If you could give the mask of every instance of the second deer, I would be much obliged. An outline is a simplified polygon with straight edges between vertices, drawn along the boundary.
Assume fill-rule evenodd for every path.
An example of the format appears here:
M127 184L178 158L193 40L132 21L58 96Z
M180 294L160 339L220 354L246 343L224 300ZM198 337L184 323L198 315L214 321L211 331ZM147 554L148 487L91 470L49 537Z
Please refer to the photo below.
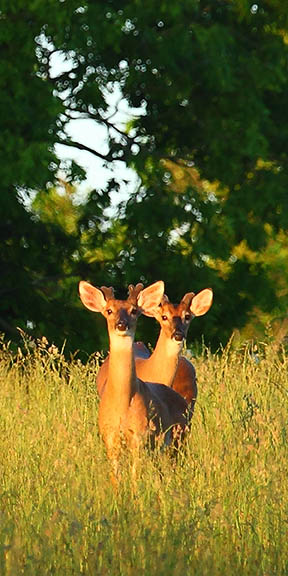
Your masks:
M144 349L137 343L138 347L135 351L136 357L136 370L139 377L149 381L153 380L165 385L171 387L184 397L188 404L191 417L197 396L197 385L196 372L192 363L181 354L191 321L194 317L198 317L206 314L212 305L213 297L212 289L208 288L201 291L196 295L192 292L184 295L179 304L172 304L166 295L163 296L160 306L152 314L159 323L161 327L160 333L154 350L150 357L144 357ZM149 311L144 314L150 316Z
M113 289L105 287L97 288L86 282L81 281L79 285L80 298L85 306L90 310L100 313L106 318L110 344L109 363L106 368L106 383L102 391L99 408L99 429L105 443L107 454L112 462L115 476L117 476L117 468L122 442L126 444L133 454L137 454L144 441L149 438L152 443L158 438L162 438L165 445L173 442L173 434L184 433L186 426L187 403L182 396L166 386L140 380L136 375L133 343L137 320L141 313L153 315L161 302L164 290L164 283L159 281L144 289L142 284L129 287L129 295L127 300L115 300Z

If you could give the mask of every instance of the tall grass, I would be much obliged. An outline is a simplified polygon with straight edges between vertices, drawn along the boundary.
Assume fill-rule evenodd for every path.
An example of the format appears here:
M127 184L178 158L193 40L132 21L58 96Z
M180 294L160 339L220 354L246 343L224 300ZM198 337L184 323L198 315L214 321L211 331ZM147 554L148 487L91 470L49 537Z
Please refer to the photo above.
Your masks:
M109 467L97 427L98 400L95 385L98 361L96 356L86 366L76 359L67 362L62 354L46 343L44 338L33 351L28 347L24 355L20 352L15 357L4 344L0 354L0 427L1 437L0 460L0 574L4 576L80 575L147 576L190 575L288 575L287 413L288 359L284 352L276 354L272 346L264 345L256 358L248 347L235 351L228 348L216 356L206 350L195 361L198 377L199 395L187 444L180 453L177 465L167 455L143 453L141 473L136 486L131 483L128 466L124 462L122 480L117 494L111 487Z

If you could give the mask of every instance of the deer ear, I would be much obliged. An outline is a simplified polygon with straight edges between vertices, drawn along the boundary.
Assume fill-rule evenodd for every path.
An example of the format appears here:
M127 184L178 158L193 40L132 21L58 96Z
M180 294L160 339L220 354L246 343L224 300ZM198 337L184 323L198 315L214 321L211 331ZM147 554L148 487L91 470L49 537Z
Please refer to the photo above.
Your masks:
M145 315L150 316L154 316L159 305L163 297L164 293L165 286L163 281L158 281L142 290L139 294L137 300L137 305Z
M191 312L196 316L201 316L207 313L210 308L212 304L213 298L213 293L212 289L208 288L207 288L198 293L193 299L190 308Z
M79 286L79 293L81 300L85 307L92 311L97 312L103 312L106 305L106 301L103 293L100 289L93 286L87 282L83 281L80 281Z

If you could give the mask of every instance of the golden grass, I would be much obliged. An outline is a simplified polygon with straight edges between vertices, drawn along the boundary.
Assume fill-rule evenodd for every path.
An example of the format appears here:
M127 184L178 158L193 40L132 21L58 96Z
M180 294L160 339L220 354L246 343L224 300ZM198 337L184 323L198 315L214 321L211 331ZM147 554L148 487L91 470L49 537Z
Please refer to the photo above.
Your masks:
M141 474L136 487L131 485L128 465L123 462L123 479L116 494L113 490L109 478L109 467L97 427L98 400L95 385L98 362L97 355L85 365L75 359L69 362L43 339L32 351L26 343L26 352L15 355L2 343L0 355L0 425L1 437L0 460L0 574L4 576L81 575L142 576L199 575L246 575L264 576L288 574L287 406L288 384L288 359L283 351L277 355L272 346L262 345L258 358L253 357L249 346L235 351L228 348L215 356L206 349L195 361L198 377L199 395L187 444L180 453L177 465L165 454L152 455L145 451L141 460Z

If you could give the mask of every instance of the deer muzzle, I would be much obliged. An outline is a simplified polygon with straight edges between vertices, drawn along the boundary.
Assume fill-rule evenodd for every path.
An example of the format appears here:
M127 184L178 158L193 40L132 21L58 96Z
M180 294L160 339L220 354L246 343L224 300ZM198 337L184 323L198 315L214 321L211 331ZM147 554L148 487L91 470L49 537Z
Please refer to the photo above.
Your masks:
M184 333L178 330L173 333L173 339L179 342L182 342L184 339Z
M122 320L119 320L116 325L116 329L121 332L124 332L128 330L129 328L128 323L126 321Z

